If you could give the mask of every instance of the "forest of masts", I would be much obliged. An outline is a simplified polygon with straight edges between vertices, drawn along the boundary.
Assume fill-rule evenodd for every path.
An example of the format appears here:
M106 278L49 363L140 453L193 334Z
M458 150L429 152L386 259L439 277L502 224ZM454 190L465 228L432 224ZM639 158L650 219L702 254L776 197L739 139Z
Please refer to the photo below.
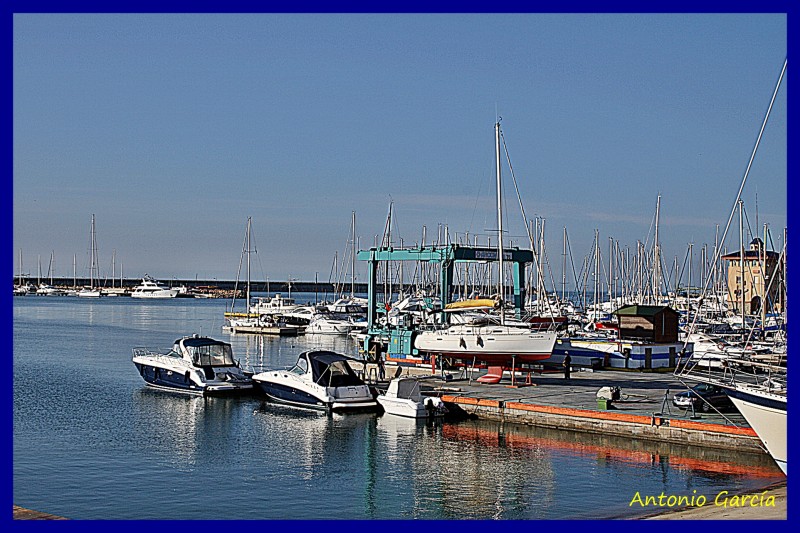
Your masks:
M658 222L660 203L659 195L655 216L647 238L630 246L610 237L604 240L596 228L590 249L576 262L566 227L561 231L560 256L552 262L545 241L545 218L539 217L528 221L528 235L508 243L507 248L516 246L533 251L533 262L526 267L525 290L528 297L527 305L531 311L544 311L548 301L568 302L587 310L607 301L619 304L673 305L677 299L712 294L735 302L735 295L728 295L727 272L722 258L729 250L719 242L720 228L717 224L714 245L687 243L685 254L668 261L661 250ZM378 265L378 283L382 288L382 301L388 302L412 293L432 296L439 293L439 265L425 261L393 261ZM422 226L420 240L409 243L396 235L393 205L390 204L383 235L374 235L373 246L377 248L412 249L447 246L451 244L491 248L497 248L497 239L485 234L452 234L447 225L439 224L434 235L429 235L426 226ZM451 300L498 296L498 262L458 262L455 267ZM360 247L360 238L355 236L355 211L348 240L340 259L336 251L329 279L339 293L351 292L357 279L355 253ZM755 232L742 208L739 241L733 250L747 249L749 242L757 236L764 242L766 250L784 250L780 257L785 261L785 228L776 244L768 224L758 225L761 235ZM506 264L502 286L506 296L512 285L510 265Z

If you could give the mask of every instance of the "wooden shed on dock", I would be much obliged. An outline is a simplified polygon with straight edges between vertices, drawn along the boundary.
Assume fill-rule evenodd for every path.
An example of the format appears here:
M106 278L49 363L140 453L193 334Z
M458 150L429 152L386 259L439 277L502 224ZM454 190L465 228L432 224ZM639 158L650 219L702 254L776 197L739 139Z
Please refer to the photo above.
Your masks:
M678 342L679 319L679 313L668 306L644 305L630 305L621 308L614 312L619 321L619 334L621 339L633 339L658 343L673 343Z

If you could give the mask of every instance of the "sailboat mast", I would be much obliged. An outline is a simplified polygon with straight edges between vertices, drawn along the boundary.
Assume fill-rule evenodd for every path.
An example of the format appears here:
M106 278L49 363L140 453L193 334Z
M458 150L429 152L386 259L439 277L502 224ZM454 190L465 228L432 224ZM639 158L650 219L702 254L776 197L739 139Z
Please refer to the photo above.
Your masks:
M767 230L768 226L765 222L764 227L764 238L762 244L763 253L759 252L762 256L761 270L763 282L762 283L763 291L762 289L761 308L761 321L762 333L766 326L766 308L769 297L768 291L769 287L766 281L767 265L766 247L767 239Z
M503 276L504 268L503 245L503 230L502 199L501 169L500 160L500 124L498 120L495 125L496 157L496 178L497 200L498 230L498 263L499 267L498 286L498 290L501 306L500 318L503 325L504 321L504 312Z
M541 305L537 305L539 313L550 310L550 306L545 284L543 263L545 255L544 251L545 247L544 237L545 233L545 219L541 217L541 225L540 229L538 250L535 257L538 258L536 267L537 277L537 301L541 301Z
M562 301L565 302L567 301L566 292L566 280L567 258L567 229L565 225L564 230L563 239L562 262Z
M249 312L250 307L251 295L251 286L250 288L251 274L250 250L251 244L251 217L248 217L247 224L246 244L247 256L247 274L246 297L246 304L245 306L246 312Z
M744 258L745 254L744 249L744 239L743 216L743 201L739 199L739 216L740 248L740 260L739 264L740 284L740 305L742 321L742 337L744 341L746 338L745 313L745 299L744 264Z
M712 285L714 293L714 299L715 303L720 292L719 289L719 246L719 223L716 226L715 240L714 251L714 258L712 274Z
M608 294L608 298L609 302L613 301L613 264L613 260L614 244L613 237L609 237L609 261Z
M599 230L596 228L593 245L594 247L594 258L593 285L593 306L595 313L595 320L597 320L598 301L599 285Z
M90 247L91 248L90 255L90 290L94 288L94 272L96 259L95 254L96 243L95 236L95 216L96 215L92 214L91 219L90 242L91 240Z
M351 297L355 297L355 284L356 256L356 213L354 210L352 213L352 232L351 236L352 242L352 259L351 282Z
M659 228L660 206L661 195L659 193L657 200L655 223L654 257L653 274L653 292L654 304L658 304L660 291L661 273L660 266L661 266L660 257Z
M687 306L689 313L688 317L691 321L691 298L692 276L693 248L693 243L689 242L689 250L688 273L688 278L686 298Z

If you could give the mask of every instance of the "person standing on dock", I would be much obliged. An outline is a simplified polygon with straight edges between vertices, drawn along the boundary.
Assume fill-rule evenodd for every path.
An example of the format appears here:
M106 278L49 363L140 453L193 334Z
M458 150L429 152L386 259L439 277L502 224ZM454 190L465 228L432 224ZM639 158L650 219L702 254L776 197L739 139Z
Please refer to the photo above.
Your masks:
M565 355L563 363L564 369L564 375L565 379L569 380L570 378L571 364L571 357L568 352Z
M380 353L378 356L378 368L379 376L378 376L381 381L385 380L385 366L383 357Z

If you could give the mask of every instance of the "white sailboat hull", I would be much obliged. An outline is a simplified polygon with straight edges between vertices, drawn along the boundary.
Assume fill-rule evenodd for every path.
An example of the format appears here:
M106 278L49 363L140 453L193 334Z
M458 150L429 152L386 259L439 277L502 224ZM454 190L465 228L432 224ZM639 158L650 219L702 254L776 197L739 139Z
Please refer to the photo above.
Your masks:
M88 290L84 290L77 292L77 296L79 297L94 298L98 298L102 295L101 294L99 290L94 290L90 289Z
M520 363L539 361L550 357L556 342L556 332L535 332L521 328L502 326L476 327L472 326L453 326L447 329L432 331L423 331L417 335L414 345L419 351L463 359L475 359L490 362L510 363L514 361Z
M784 473L787 474L787 421L786 398L778 395L743 387L739 387L728 391L731 400L756 433L769 453Z

